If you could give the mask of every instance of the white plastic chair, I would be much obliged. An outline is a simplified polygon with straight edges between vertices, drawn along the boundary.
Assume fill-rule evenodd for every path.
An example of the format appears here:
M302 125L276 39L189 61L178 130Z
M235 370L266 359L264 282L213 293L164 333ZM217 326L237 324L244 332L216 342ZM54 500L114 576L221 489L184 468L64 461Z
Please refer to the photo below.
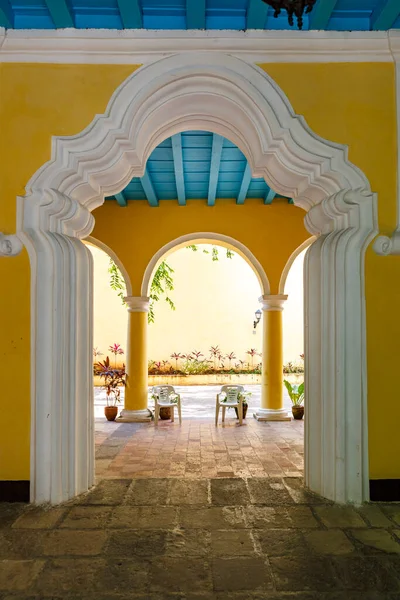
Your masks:
M238 395L244 391L243 386L235 385L225 385L221 387L221 391L217 394L216 399L216 409L215 424L217 427L218 423L219 409L222 408L222 421L224 424L225 418L225 412L227 407L237 407L239 420L239 424L242 425L243 415L243 399Z
M164 407L171 407L171 421L174 422L174 409L177 408L178 412L179 420L179 424L181 424L181 401L180 394L176 393L173 386L167 385L157 386L153 387L153 392L155 403L155 412L154 414L155 424L157 427L159 417L160 409Z

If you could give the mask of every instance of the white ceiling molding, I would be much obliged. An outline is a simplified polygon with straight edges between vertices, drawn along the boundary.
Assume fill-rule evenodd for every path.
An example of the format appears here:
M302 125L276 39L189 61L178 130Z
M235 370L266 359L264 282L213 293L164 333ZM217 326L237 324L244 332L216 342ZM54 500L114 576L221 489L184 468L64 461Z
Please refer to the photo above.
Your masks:
M70 29L48 30L6 30L0 27L0 62L56 63L79 64L146 64L177 53L218 52L230 54L251 63L364 62L393 62L393 52L400 52L400 31L378 32L294 31L235 31L141 30Z

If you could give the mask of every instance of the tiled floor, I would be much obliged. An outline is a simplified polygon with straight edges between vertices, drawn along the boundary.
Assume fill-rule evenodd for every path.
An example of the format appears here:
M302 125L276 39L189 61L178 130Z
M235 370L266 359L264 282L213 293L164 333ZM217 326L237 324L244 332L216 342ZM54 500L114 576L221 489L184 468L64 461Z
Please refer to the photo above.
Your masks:
M332 600L400 600L400 505L366 505L360 508L333 505L303 489L301 478L191 479L151 478L104 480L90 492L64 505L50 508L0 504L0 599L5 600Z
M216 387L179 388L182 395L183 409L183 421L181 427L178 422L160 421L157 429L153 423L121 424L110 422L99 416L96 420L96 474L98 478L134 478L161 477L192 478L235 477L297 477L303 474L303 421L279 422L274 423L258 422L252 417L253 409L259 406L259 386L248 386L253 392L245 422L240 428L232 410L228 411L224 426L215 427L214 418ZM97 415L102 415L102 395L97 391Z

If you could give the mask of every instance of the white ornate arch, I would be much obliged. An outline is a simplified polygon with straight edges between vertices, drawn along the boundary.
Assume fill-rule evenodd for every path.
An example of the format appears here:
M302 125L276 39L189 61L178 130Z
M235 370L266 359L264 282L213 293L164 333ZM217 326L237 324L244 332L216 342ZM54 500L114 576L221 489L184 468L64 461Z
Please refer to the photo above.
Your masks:
M278 293L283 295L285 292L285 287L287 278L290 270L296 258L317 239L314 235L306 240L298 247L292 253L287 261L280 277Z
M104 252L111 258L118 268L121 273L124 280L126 291L126 296L132 296L132 286L129 274L124 265L116 253L107 245L103 242L91 236L85 237L85 243L91 245L100 249Z
M233 248L251 267L258 279L260 286L260 291L262 295L270 295L270 284L266 273L261 264L251 251L243 244L232 237L217 233L205 232L198 233L193 233L181 236L169 242L159 249L152 257L145 270L142 282L141 291L141 296L145 297L149 296L150 283L153 275L159 263L171 252L192 243L219 243L223 246Z
M310 130L302 117L295 115L285 95L264 71L231 56L200 52L195 55L174 55L135 71L114 93L104 115L98 116L80 135L56 138L52 139L52 158L29 180L25 196L18 199L18 235L28 249L32 267L32 425L31 496L33 502L59 502L86 490L93 482L93 429L91 375L91 260L81 240L91 233L94 223L91 211L102 204L104 196L121 191L133 176L142 176L150 151L169 135L188 129L209 130L227 137L244 151L254 175L263 177L276 192L293 198L307 213L305 222L310 233L319 237L306 255L306 346L307 392L306 483L315 491L335 500L360 502L368 497L368 459L366 429L366 375L364 281L364 251L375 232L374 197L365 176L347 160L347 148L321 139Z

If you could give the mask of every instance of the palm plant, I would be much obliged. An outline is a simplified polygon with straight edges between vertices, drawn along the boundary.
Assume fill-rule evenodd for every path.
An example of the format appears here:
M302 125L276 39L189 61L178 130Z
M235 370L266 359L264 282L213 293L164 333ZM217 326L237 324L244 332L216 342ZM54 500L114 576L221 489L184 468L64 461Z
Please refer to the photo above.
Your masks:
M254 366L254 358L258 353L258 351L256 349L252 348L245 353L251 357L251 367L253 370Z
M190 354L196 358L196 360L200 360L200 357L205 355L199 351L194 351Z
M218 346L213 347L212 345L209 351L210 352L210 356L213 358L214 366L214 370L217 370L217 362L216 364L217 358L219 358L221 356L221 352Z
M171 354L170 358L175 360L175 370L178 370L178 360L184 357L184 356L179 353L174 352L174 353Z
M114 343L113 345L109 346L109 351L113 353L114 355L114 367L116 368L117 355L121 355L125 353L120 345L121 344Z
M236 359L234 352L231 352L224 357L229 360L229 369L231 369L231 362Z

